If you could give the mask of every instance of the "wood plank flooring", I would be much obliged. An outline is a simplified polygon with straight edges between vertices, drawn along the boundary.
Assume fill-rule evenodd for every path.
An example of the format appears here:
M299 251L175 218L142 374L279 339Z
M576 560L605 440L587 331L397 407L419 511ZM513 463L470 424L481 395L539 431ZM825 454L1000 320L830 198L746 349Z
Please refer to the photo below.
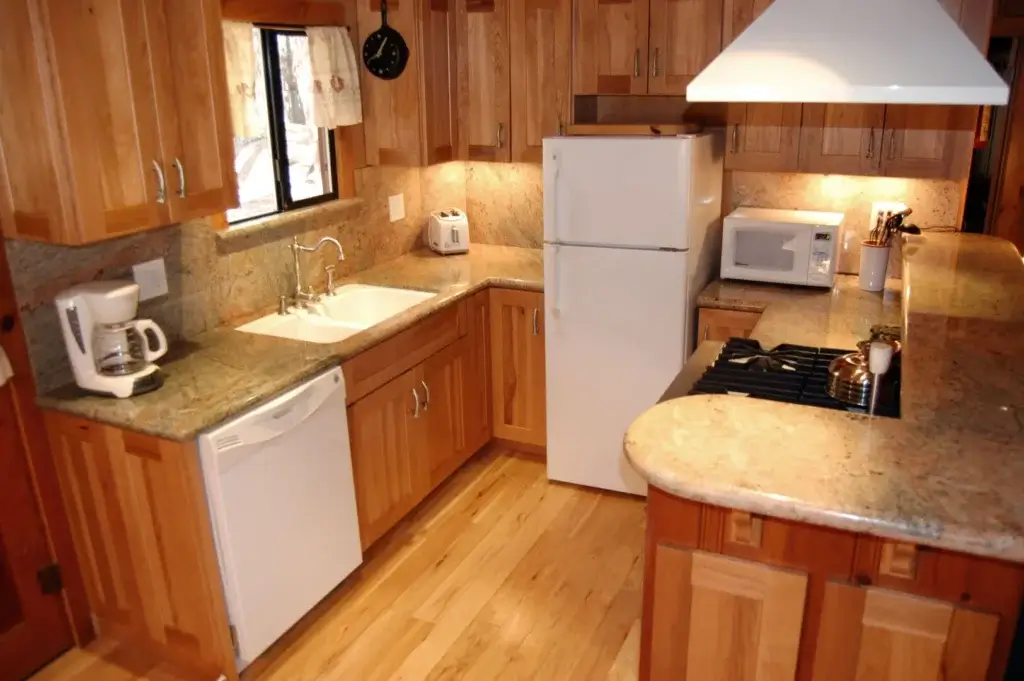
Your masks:
M366 564L242 675L245 681L400 681L485 680L636 681L641 599L644 506L642 500L547 482L543 462L496 448L474 458L368 554ZM95 666L82 675L82 656L103 656L87 650L73 651L35 677L33 681L126 681L158 678ZM67 664L72 655L79 665Z

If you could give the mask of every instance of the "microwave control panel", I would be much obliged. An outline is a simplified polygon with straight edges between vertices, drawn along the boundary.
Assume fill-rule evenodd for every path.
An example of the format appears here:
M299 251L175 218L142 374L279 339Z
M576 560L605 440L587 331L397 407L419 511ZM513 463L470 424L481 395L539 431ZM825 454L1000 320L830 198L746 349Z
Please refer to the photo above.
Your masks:
M834 272L836 230L827 228L816 228L811 235L811 243L807 284L816 285L830 286L833 280L833 270Z

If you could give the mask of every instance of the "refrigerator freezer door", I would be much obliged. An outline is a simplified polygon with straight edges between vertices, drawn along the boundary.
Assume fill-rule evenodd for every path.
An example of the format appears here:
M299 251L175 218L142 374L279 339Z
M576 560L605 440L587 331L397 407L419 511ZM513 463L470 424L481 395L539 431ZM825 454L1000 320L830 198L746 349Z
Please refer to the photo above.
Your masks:
M544 237L546 242L638 248L683 250L688 248L690 180L693 171L693 144L701 138L681 137L649 138L585 138L560 137L544 139Z
M546 315L547 449L548 478L555 480L641 495L646 493L646 484L630 465L622 453L623 436L629 425L643 412L654 405L685 362L687 253L548 245L545 249Z

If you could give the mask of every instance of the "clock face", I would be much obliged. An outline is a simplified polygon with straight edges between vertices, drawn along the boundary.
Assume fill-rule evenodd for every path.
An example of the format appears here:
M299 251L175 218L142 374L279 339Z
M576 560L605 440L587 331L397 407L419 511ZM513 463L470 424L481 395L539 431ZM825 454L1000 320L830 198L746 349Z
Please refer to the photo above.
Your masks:
M402 36L396 31L388 27L383 27L368 36L363 46L363 61L370 73L382 79L390 80L396 78L404 71L408 58L408 48Z

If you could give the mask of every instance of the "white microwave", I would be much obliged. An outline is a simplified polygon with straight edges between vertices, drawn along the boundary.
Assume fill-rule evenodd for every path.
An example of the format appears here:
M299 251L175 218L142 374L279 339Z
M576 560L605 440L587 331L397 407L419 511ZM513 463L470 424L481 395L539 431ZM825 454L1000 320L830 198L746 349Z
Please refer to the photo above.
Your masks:
M741 207L724 218L721 269L721 278L811 286L832 287L836 275L839 229L844 214L840 213L769 209Z

